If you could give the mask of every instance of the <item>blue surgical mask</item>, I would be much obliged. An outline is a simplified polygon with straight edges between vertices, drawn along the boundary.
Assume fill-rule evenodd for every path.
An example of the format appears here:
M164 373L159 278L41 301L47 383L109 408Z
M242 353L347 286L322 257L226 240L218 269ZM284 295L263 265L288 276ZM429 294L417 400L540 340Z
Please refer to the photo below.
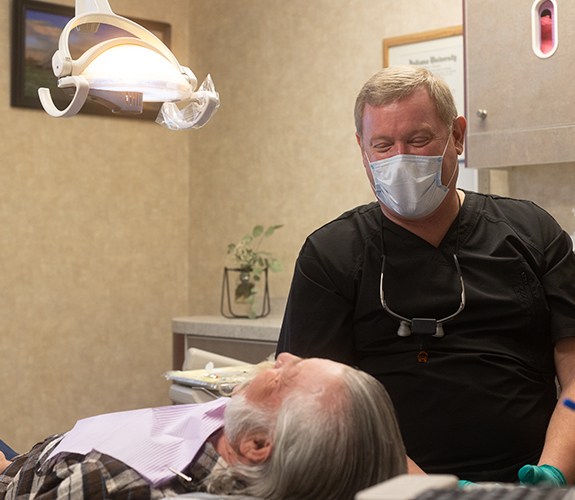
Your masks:
M373 177L375 194L381 203L394 212L403 217L413 219L423 218L436 210L445 198L448 192L448 186L443 185L441 181L443 158L449 142L449 137L441 156L427 156L402 154L369 163Z

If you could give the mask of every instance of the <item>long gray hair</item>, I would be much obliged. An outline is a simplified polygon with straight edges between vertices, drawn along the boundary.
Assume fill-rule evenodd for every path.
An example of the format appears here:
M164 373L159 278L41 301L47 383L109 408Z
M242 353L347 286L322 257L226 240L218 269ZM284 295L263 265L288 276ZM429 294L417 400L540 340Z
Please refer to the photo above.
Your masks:
M265 463L255 466L238 465L213 473L206 481L207 490L212 493L223 494L241 494L271 500L351 500L358 491L406 471L406 455L393 407L387 392L378 381L366 373L347 367L342 378L341 391L333 397L318 399L312 394L295 392L284 400L269 431L273 441L272 455ZM256 411L250 417L256 419L259 430L270 417Z
M386 105L399 100L410 95L419 88L423 87L427 89L441 120L449 127L457 116L457 111L452 93L447 83L425 68L415 66L406 65L389 67L375 73L363 86L356 99L354 114L357 135L362 136L364 111L366 104L375 107Z

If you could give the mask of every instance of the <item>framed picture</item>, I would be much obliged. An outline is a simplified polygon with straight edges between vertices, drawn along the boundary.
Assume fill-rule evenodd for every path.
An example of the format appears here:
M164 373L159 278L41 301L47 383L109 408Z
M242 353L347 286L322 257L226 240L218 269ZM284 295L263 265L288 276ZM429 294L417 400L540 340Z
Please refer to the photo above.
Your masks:
M447 28L388 38L383 40L383 67L398 65L413 65L425 67L445 80L451 88L459 114L464 114L464 64L463 41L463 31L461 25Z
M11 106L19 107L43 109L38 96L38 88L45 87L50 89L54 103L59 109L64 109L72 99L57 87L57 80L52 69L52 56L58 48L58 41L63 28L75 14L75 9L71 7L34 0L13 0L12 42L11 53ZM69 41L71 55L75 59L84 53L86 49L104 40L121 36L134 36L121 29L110 25L100 24L96 33L80 33L75 30L70 34ZM170 45L171 27L168 23L139 19L129 18L149 30L168 46ZM145 103L143 114L119 114L115 116L154 120L162 103ZM111 111L99 104L92 102L88 99L79 114L89 114L110 115Z

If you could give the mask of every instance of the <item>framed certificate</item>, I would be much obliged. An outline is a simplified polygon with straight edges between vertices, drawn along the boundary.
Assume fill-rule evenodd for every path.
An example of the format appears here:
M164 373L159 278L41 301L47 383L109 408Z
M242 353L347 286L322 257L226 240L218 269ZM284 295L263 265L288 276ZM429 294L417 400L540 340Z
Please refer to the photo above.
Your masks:
M398 65L413 65L425 67L445 80L450 87L454 96L456 106L459 114L463 115L465 111L464 106L464 74L463 33L462 26L455 26L442 29L388 38L383 40L383 67Z

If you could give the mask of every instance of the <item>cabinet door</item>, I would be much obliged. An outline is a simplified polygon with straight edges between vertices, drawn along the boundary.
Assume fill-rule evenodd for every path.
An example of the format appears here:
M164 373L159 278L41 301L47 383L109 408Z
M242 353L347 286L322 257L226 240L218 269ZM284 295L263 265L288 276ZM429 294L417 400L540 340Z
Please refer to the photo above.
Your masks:
M557 8L554 13L556 50L550 57L538 57L533 48L533 5L540 6L541 0L464 0L464 28L466 92L466 114L468 121L466 160L468 167L483 168L570 162L575 161L575 48L575 1L554 0L553 5Z

